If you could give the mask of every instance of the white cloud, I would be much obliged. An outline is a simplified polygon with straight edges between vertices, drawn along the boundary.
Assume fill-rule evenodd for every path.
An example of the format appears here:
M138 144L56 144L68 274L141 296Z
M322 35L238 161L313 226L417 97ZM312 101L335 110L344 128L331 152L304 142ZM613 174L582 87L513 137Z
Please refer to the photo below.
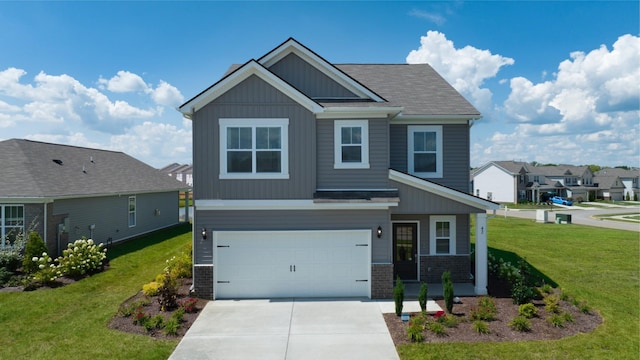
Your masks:
M406 58L407 63L413 64L418 63L428 63L461 93L465 96L483 113L490 112L492 93L488 88L483 87L485 80L495 77L498 72L503 66L515 64L513 59L492 53L488 50L483 50L470 46L462 48L455 48L454 43L446 38L444 34L437 31L428 31L426 36L421 37L419 49L411 51Z
M164 81L160 81L160 84L152 91L151 96L156 103L160 105L174 108L183 103L184 97L177 88L171 85Z
M434 12L429 12L421 10L416 9L412 9L409 13L409 15L413 17L425 19L438 25L442 25L446 22L446 18L442 15L438 13Z
M101 77L97 82L102 85L106 85L106 89L112 92L120 93L133 92L150 92L149 87L139 75L127 71L119 70L115 76L108 80Z

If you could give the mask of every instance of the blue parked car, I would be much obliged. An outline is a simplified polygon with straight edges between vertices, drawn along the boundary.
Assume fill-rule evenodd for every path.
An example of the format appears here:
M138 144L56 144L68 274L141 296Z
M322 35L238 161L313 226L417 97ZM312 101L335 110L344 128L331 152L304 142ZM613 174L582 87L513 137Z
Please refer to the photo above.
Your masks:
M550 199L553 203L558 204L570 206L574 203L572 201L564 198L560 196L555 196Z

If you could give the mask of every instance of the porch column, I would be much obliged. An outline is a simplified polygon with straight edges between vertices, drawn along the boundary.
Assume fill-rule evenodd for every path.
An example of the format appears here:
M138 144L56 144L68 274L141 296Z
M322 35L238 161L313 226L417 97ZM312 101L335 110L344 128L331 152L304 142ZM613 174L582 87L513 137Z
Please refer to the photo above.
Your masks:
M488 254L487 239L487 214L486 212L474 214L476 218L475 241L475 295L487 295L488 273L488 262L487 258Z

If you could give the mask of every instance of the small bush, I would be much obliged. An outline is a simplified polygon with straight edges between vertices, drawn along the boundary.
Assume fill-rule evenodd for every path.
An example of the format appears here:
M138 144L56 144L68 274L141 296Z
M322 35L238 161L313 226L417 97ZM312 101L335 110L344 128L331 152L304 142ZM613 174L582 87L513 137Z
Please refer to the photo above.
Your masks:
M559 299L563 301L570 301L571 297L569 294L563 291L561 291L560 294Z
M163 316L159 314L158 314L148 320L148 323L154 328L159 329L163 328L164 324L165 321Z
M142 307L138 307L134 312L132 317L133 319L133 323L137 325L143 325L148 322L148 321L150 317L148 314L143 311Z
M32 260L35 257L39 257L42 253L46 253L48 250L44 242L38 233L34 231L30 232L30 233L24 249L24 257L22 263L22 267L23 271L30 274L38 271L38 264Z
M427 303L427 293L428 287L426 283L422 283L420 287L419 293L418 296L418 300L420 307L423 312L426 311Z
M0 267L0 285L9 282L9 281L13 275L13 273L3 267Z
M513 304L525 304L529 302L534 299L536 295L536 291L533 287L528 285L523 277L519 277L513 284L511 290L511 295L513 299Z
M161 284L155 281L151 282L143 285L142 290L143 293L147 296L155 296L158 294L159 288Z
M527 332L531 330L531 321L523 316L519 315L514 318L510 321L508 325L512 328L517 331L523 332Z
M545 306L545 310L549 313L556 314L560 312L559 302L558 298L554 295L549 295L551 296L548 296L543 299L546 305Z
M446 309L447 313L451 314L453 310L453 305L454 293L453 284L451 279L451 275L449 271L447 271L442 274L443 294Z
M450 327L449 328L457 326L459 322L458 318L450 314L445 315L437 318L436 321L442 324L446 327Z
M397 316L401 316L403 307L404 295L404 285L401 280L399 276L398 276L396 280L396 285L394 286L393 293L394 300L395 306L395 313Z
M37 266L38 270L34 273L31 279L45 284L51 283L55 281L60 274L57 266L53 263L53 259L45 252L43 252L41 257L36 256L31 259Z
M518 310L519 314L520 315L528 319L530 319L537 316L538 311L535 305L531 303L528 303L520 305Z
M178 305L180 309L182 309L187 313L192 313L196 311L197 310L196 306L198 300L190 297L183 300L179 301Z
M412 342L422 342L424 339L423 328L424 327L417 323L410 323L407 329L407 334L409 338Z
M22 256L18 253L13 251L7 250L0 250L0 268L3 268L10 272L15 272L20 265L22 260Z
M172 313L171 318L171 319L175 319L178 323L182 322L185 312L183 308L178 308Z
M472 324L473 330L480 334L489 334L490 332L488 324L484 321L480 320L475 320Z
M555 327L562 328L564 327L565 320L563 316L559 314L554 314L547 319L547 320L551 325Z
M440 336L444 336L447 335L446 329L443 324L442 324L438 322L430 322L427 327L430 331L436 335Z
M164 323L164 326L163 331L165 335L177 335L180 324L179 323L175 318L170 318L169 320Z
M565 322L574 323L574 319L570 312L564 312L562 315Z
M192 265L191 254L183 253L178 256L174 256L170 259L166 261L166 271L172 275L175 279L182 278L190 278L192 275Z
M60 276L66 275L76 279L96 272L101 270L103 262L106 258L106 249L103 244L95 245L92 239L86 239L84 238L68 244L68 248L63 251L63 255L57 259Z
M590 314L591 312L591 307L585 302L580 302L578 308L582 313L586 314Z
M484 296L479 298L477 307L470 309L470 317L474 320L478 320L491 321L495 320L497 313L497 308L495 302L493 298L486 296Z
M541 293L545 294L549 294L553 293L553 288L551 285L544 283L539 289Z
M177 284L176 279L171 276L166 272L163 281L162 281L158 290L158 301L162 311L169 311L177 307L177 298L178 288Z

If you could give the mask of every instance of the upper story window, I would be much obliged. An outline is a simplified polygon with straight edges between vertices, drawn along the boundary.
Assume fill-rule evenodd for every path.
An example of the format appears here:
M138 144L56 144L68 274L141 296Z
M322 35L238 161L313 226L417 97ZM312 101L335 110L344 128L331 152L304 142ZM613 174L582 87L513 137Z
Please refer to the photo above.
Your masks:
M136 196L130 196L128 199L128 227L132 227L136 226Z
M369 145L368 120L336 120L334 123L334 168L339 169L356 169L369 168Z
M288 119L220 119L220 179L288 179Z
M430 216L430 255L456 255L456 220L455 216Z
M17 235L24 232L24 209L23 205L0 205L0 249L3 249L12 245L16 239Z
M442 177L443 173L442 127L443 126L408 126L408 173L425 178L431 177L435 178Z

